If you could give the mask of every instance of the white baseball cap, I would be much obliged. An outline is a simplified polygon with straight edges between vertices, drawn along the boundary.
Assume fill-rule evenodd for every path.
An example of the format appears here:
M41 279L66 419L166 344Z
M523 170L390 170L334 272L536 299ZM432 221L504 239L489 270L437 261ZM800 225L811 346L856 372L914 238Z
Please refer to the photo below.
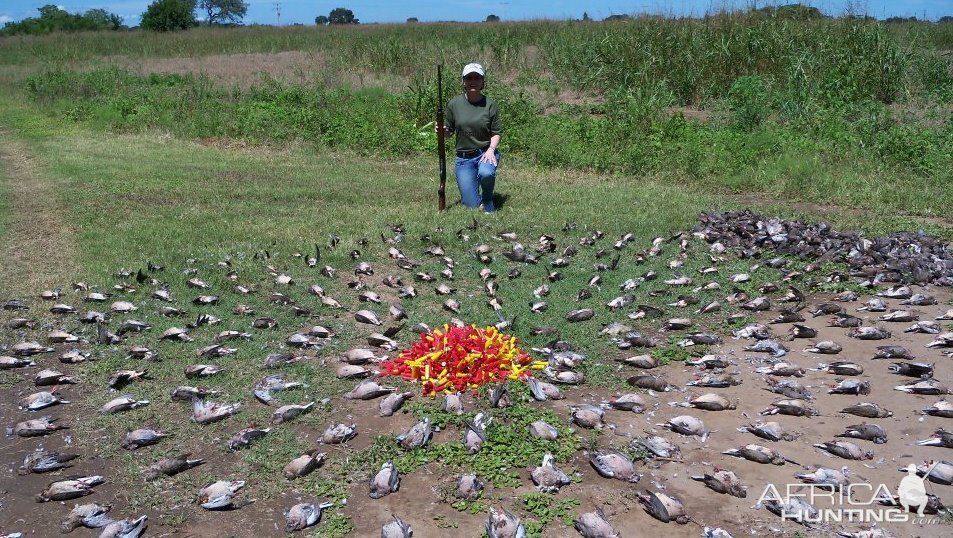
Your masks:
M481 77L485 77L485 69L481 64L477 63L468 63L463 69L461 77L465 77L471 73L475 73L481 76Z

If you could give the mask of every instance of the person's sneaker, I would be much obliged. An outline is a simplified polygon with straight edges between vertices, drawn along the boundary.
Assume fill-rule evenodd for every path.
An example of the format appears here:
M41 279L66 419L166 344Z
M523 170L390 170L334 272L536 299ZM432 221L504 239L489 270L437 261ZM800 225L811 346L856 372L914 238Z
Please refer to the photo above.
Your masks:
M492 202L487 204L483 204L483 209L484 213L488 214L492 213L496 211L495 206Z

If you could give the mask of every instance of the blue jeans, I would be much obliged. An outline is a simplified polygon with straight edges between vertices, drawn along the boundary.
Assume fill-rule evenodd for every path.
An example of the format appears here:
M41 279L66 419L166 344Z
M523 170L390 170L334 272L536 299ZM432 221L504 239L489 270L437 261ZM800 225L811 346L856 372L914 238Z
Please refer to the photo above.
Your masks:
M493 201L493 192L495 184L496 172L500 159L500 152L496 149L497 166L487 162L479 162L483 154L479 153L471 158L455 157L455 172L457 184L461 194L462 204L467 207L478 207L482 202L485 212L492 212L496 210Z

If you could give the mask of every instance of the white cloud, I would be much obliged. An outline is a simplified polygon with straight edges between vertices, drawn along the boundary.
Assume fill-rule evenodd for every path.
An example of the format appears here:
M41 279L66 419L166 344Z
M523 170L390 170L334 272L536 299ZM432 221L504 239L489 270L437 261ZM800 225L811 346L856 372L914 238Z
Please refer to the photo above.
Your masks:
M0 25L3 25L9 22L13 22L13 18L7 15L0 15Z

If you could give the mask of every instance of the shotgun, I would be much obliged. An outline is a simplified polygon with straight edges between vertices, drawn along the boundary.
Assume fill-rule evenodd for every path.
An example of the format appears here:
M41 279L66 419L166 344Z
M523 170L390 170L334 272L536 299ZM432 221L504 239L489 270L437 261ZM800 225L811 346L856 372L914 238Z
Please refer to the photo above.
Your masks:
M439 161L439 176L440 180L438 190L438 211L442 212L446 206L446 167L445 134L444 117L442 91L442 64L438 64L437 69L437 100L436 123L438 127L437 134Z

